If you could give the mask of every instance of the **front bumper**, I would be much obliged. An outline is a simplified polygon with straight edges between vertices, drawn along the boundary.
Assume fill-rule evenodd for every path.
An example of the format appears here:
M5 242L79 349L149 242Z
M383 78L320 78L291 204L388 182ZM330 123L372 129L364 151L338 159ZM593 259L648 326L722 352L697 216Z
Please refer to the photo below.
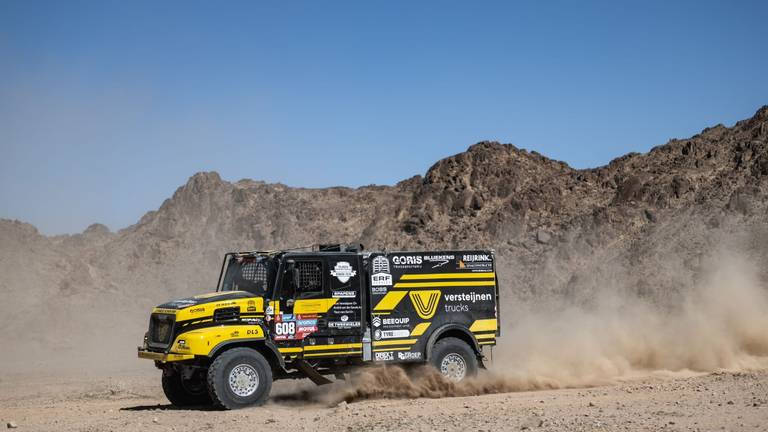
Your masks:
M138 358L147 359L157 361L163 363L179 361L195 359L195 355L191 354L162 353L149 351L139 346L138 351Z

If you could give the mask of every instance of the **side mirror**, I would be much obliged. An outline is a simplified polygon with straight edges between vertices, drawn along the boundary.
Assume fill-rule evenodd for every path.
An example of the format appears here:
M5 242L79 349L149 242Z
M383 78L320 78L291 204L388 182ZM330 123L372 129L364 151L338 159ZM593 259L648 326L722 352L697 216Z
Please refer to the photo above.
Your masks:
M293 299L287 299L286 302L286 306L289 307L289 308L294 306L295 300Z
M291 275L291 280L293 284L296 291L298 292L299 290L299 281L300 281L298 268L296 268L295 261L291 260L289 262L288 260L286 272L289 272Z
M291 268L292 273L293 283L296 290L298 293L300 290L300 276L298 268L297 269L295 266Z

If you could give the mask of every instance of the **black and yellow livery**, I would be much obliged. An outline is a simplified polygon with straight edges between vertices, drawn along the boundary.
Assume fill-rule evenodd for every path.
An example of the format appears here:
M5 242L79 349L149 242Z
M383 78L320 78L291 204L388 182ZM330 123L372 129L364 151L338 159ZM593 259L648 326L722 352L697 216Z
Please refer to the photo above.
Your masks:
M139 357L153 360L163 372L163 389L173 404L182 405L213 403L230 409L261 403L268 397L272 380L284 378L309 378L319 384L330 382L325 376L342 374L353 368L370 364L397 363L430 363L449 379L460 380L483 367L484 353L494 345L499 334L498 305L498 282L493 251L363 252L361 246L325 245L314 250L229 253L225 257L216 292L169 302L154 308Z

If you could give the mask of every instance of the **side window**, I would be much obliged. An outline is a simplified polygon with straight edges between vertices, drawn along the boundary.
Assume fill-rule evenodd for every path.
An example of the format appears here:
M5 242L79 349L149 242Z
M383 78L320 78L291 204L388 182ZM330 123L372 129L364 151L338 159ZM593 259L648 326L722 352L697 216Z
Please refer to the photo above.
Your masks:
M298 285L296 288L297 294L323 293L323 267L321 261L300 261L296 263L296 268L298 272Z
M253 261L243 264L237 279L237 285L242 289L260 295L267 291L267 267L264 263Z
M222 285L222 291L239 290L248 291L257 295L262 295L267 291L270 274L274 272L269 269L269 263L252 257L237 257L228 261Z

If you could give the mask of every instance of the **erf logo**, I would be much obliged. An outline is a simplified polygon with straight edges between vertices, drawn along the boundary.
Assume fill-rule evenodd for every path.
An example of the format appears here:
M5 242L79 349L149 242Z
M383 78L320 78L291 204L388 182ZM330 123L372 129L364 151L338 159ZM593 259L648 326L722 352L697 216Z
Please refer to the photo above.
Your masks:
M372 262L372 267L373 273L371 277L371 285L375 287L390 286L392 285L392 276L390 273L390 268L388 260L383 256L376 256ZM373 289L372 292L377 294L386 293L386 288L384 289Z
M384 273L380 273L378 274L373 274L371 277L371 286L387 286L392 285L392 275Z
M422 256L392 256L392 262L396 265L418 265L422 264Z

